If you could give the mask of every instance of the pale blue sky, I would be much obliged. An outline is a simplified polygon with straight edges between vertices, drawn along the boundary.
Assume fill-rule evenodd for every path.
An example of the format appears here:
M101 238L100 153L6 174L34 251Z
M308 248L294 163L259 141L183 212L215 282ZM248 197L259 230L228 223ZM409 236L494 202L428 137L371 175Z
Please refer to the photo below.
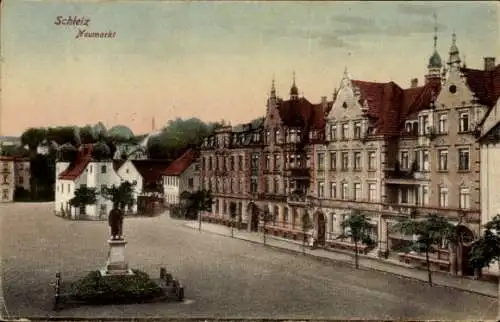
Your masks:
M318 102L322 96L330 97L340 81L345 66L354 79L385 82L393 80L405 88L414 76L422 82L433 44L433 11L437 14L439 26L438 50L445 61L454 30L457 35L457 44L469 67L482 68L484 56L499 56L499 43L497 4L492 2L244 2L105 1L85 3L81 2L4 0L2 14L2 107L0 134L17 135L27 127L95 123L101 119L107 126L124 123L137 133L150 130L152 116L160 126L171 118L196 116L206 121L225 119L238 123L263 115L271 79L275 74L279 92L287 97L294 69L299 88L310 101ZM54 24L56 16L86 16L90 18L89 31L113 31L117 33L114 39L76 39L76 27L61 27Z

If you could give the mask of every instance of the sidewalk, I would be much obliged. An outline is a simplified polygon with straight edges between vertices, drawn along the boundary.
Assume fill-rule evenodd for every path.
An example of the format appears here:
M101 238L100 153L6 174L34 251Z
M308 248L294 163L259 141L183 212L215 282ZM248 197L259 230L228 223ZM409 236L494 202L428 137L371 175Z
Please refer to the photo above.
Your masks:
M379 271L426 282L428 282L427 271L415 268L410 265L394 260L385 260L364 255L359 255L359 266L361 268ZM497 298L499 291L498 285L495 283L451 276L441 272L433 272L432 276L433 284L449 287L490 297ZM308 255L320 259L348 263L354 265L354 254L343 251L329 251L322 249L316 249L312 250L307 246L304 252ZM266 244L267 246L295 253L303 253L302 242L300 242L281 238L274 236L266 235ZM263 233L250 232L234 229L234 238L249 241L254 243L263 244ZM203 222L202 225L202 231L230 237L231 235L231 228L225 226ZM198 230L199 223L195 221L186 222L185 226Z

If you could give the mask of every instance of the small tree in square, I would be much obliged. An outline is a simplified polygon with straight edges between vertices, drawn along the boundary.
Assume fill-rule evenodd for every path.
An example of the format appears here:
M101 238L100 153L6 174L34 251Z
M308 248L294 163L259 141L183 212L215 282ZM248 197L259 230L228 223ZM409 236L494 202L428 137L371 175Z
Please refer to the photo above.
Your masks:
M134 198L134 188L136 184L128 181L124 181L118 186L114 185L110 187L104 187L101 191L101 195L106 199L112 201L113 205L117 205L122 211L128 206L132 206L136 202Z
M351 215L342 222L342 227L346 230L345 228L349 228L349 231L346 235L351 238L354 243L355 247L355 266L358 270L359 266L359 243L367 245L373 242L370 236L370 232L372 225L369 220L364 214L357 210L354 210Z
M421 248L425 253L426 264L428 273L428 281L430 286L432 286L432 275L430 267L430 261L429 254L432 250L433 245L439 244L443 241L453 237L456 229L446 218L438 214L431 214L425 218L420 220L414 217L407 217L397 223L394 227L394 229L406 235L417 235L418 237L417 242Z
M303 254L305 254L305 251L308 239L308 231L313 227L312 222L308 213L307 213L302 216L302 223L301 223L303 235L303 242L302 246Z
M231 237L235 238L234 237L234 231L235 221L237 214L237 207L236 203L232 202L231 202L229 206L229 210L231 219Z
M265 246L266 244L266 234L267 236L266 229L267 223L274 221L274 214L272 214L266 206L262 213L263 227L263 242Z
M97 188L90 188L86 186L81 186L74 191L74 197L68 203L73 207L80 209L79 215L85 215L86 206L94 204L97 202Z
M488 266L495 261L500 261L500 238L497 233L500 232L500 215L497 215L484 225L485 230L480 238L473 243L469 255L469 260L474 269L474 274L475 278L480 278L482 268Z

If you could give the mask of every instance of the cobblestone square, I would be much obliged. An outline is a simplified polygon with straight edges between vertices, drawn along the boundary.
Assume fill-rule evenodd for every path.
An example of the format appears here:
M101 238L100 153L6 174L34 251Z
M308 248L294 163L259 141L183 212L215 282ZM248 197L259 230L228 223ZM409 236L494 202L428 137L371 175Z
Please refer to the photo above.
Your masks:
M169 303L73 308L56 313L51 311L55 273L60 271L64 279L71 279L103 266L106 262L108 230L107 221L68 221L52 215L52 204L0 204L2 288L6 306L11 317L48 316L114 317L146 316L151 317L302 318L353 319L495 319L497 307L495 299L437 286L431 288L423 282L409 280L381 273L355 269L341 263L323 263L306 257L281 252L258 245L185 227L185 222L173 220L165 215L152 218L126 218L124 226L127 258L131 267L141 269L153 275L158 275L160 266L164 266L185 285L187 302L183 303Z

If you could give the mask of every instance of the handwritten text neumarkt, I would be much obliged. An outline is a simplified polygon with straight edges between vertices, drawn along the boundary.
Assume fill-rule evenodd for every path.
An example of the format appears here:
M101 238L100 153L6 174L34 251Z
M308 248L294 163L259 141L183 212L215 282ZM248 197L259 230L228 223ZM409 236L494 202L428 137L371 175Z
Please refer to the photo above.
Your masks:
M106 38L116 38L116 32L111 31L97 32L88 30L91 20L90 18L83 16L84 17L71 16L65 17L61 16L57 16L54 23L56 26L67 27L76 27L76 34L75 39L87 39L91 38L95 39L97 38L101 39Z

